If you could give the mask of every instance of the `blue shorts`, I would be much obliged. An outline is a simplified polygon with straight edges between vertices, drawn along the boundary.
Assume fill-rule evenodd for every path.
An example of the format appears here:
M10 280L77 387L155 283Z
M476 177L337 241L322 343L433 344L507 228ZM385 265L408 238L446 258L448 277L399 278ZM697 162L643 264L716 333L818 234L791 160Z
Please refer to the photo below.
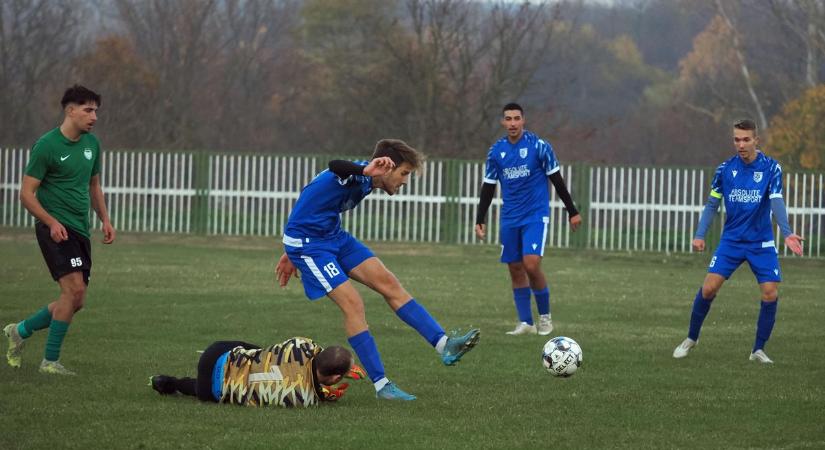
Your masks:
M773 246L754 248L729 242L721 241L709 264L708 272L720 275L728 279L743 262L747 261L758 282L758 283L773 282L781 282L781 272L778 259L777 248Z
M502 250L500 261L503 263L509 263L522 261L524 255L534 255L543 256L547 233L549 217L543 217L541 221L534 222L524 225L513 227L500 227L500 239Z
M350 271L367 259L374 256L373 252L347 232L341 232L336 237L327 239L309 238L298 239L284 235L284 240L286 253L290 260L300 271L305 294L310 300L315 300L324 296L341 284L349 279L347 275Z

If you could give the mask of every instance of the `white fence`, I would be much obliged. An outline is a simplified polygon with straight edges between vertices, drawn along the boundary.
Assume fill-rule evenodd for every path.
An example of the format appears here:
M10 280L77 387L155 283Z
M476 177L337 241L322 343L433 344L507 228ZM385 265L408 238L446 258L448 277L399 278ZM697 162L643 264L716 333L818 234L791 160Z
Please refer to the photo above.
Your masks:
M195 154L197 153L125 152L104 152L101 177L112 220L118 230L130 232L203 233L211 235L249 235L280 236L289 213L303 185L327 165L328 157ZM562 203L552 194L548 246L634 251L688 252L695 227L708 193L712 169L564 166L562 173L586 222L579 233L570 233ZM344 226L360 239L477 244L473 231L483 167L481 162L445 161L427 161L424 171L411 179L410 184L393 197L376 191L357 208L343 214ZM789 173L785 175L785 196L792 228L806 239L807 256L822 257L825 252L822 236L825 219L825 186L822 173ZM29 227L34 221L18 201L20 177L29 158L29 149L0 149L0 226ZM495 200L488 215L490 242L497 242L500 198ZM707 242L717 239L722 220L717 219Z

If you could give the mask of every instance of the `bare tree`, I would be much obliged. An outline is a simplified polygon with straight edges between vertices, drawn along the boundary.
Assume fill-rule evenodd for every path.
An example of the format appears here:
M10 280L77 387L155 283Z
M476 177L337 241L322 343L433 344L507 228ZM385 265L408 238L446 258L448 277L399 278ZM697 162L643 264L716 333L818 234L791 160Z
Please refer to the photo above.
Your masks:
M69 64L83 44L85 37L82 19L87 13L84 4L70 0L3 0L0 4L0 102L3 106L0 110L0 139L3 143L30 144L49 126L53 126L59 117L59 97L67 82L63 76L67 72Z
M825 49L825 0L771 0L770 5L773 13L786 31L802 42L805 48L805 72L804 77L807 87L813 87L819 84L820 59Z
M158 77L157 91L153 109L146 111L141 119L147 124L145 131L147 142L158 142L175 148L193 148L199 143L197 133L196 114L199 96L206 94L204 89L206 69L212 58L220 49L219 35L213 31L220 28L215 19L218 0L114 0L118 15L127 34L144 61Z
M732 43L747 90L757 112L757 118L759 122L759 127L763 130L767 130L768 123L760 100L754 88L754 84L750 74L751 73L745 57L740 34L729 13L728 13L722 0L715 0L716 7L718 12L732 32Z
M281 108L290 103L295 93L292 89L300 75L291 71L296 65L292 37L297 27L296 2L289 0L253 0L243 1L231 0L221 3L216 19L222 24L220 32L221 40L219 53L212 58L211 71L208 82L209 90L215 93L208 102L215 113L210 120L222 125L206 130L211 142L221 148L258 148L270 146L284 136L277 120Z
M558 11L547 2L514 4L508 1L486 4L465 0L408 0L406 4L410 27L413 34L410 39L387 38L384 43L411 94L410 133L419 145L438 149L442 154L459 155L472 154L477 146L489 144L492 119L505 99L517 98L527 89L549 46L553 35L552 23Z

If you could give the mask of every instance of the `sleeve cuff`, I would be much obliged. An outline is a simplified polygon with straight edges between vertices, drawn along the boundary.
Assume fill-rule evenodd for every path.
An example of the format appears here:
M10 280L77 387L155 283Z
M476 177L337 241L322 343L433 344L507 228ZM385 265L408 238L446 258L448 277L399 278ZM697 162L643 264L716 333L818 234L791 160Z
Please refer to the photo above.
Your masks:
M498 181L493 179L487 178L483 178L483 183L490 184L497 184L498 182Z
M783 198L783 195L778 193L774 193L769 195L769 199L779 198Z
M546 175L549 176L559 171L560 170L560 166L558 166L546 172Z

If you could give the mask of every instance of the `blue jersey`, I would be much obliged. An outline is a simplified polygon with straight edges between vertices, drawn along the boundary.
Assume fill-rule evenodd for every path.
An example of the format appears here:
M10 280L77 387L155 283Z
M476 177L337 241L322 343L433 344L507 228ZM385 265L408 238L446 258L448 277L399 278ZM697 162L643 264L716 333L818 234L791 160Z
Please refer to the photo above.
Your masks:
M500 219L501 227L514 227L538 221L550 216L548 176L560 170L559 165L551 145L531 132L525 131L517 144L511 144L506 136L497 141L490 149L486 161L484 183L494 184L500 182L503 201Z
M342 231L340 213L355 208L372 190L372 176L352 176L342 179L329 170L324 170L302 189L298 199L291 212L284 233L286 237L302 239L307 238L329 238L334 237ZM358 161L355 163L366 166L368 162Z
M711 185L711 196L724 199L726 217L721 240L755 247L765 247L774 245L771 216L770 198L782 198L783 194L781 166L773 159L758 151L754 161L748 165L737 155L722 163L717 169Z

